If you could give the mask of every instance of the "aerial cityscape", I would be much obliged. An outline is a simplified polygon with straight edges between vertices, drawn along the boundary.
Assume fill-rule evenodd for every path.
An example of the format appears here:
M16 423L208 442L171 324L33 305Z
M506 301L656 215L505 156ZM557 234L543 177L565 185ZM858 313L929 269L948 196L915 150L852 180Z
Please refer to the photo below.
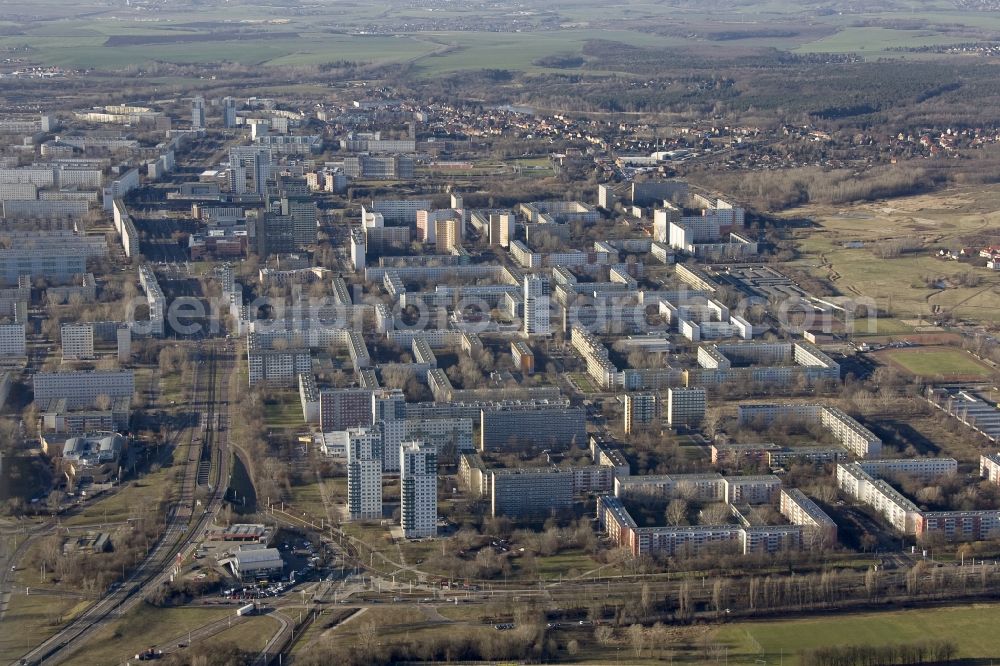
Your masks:
M833 666L1000 663L1000 85L1000 4L994 0L665 0L556 0L79 0L0 0L0 664L86 666L154 661L177 666L432 664L777 664Z

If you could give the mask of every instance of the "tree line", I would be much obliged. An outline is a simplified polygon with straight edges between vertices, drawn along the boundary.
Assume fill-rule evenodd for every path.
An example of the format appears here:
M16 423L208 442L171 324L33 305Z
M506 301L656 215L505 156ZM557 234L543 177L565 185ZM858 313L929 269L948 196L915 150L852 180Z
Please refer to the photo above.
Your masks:
M871 646L854 645L850 646L833 646L803 651L800 658L801 662L818 666L907 666L915 664L936 663L945 663L957 658L958 648L954 642L943 640L929 640L912 643Z

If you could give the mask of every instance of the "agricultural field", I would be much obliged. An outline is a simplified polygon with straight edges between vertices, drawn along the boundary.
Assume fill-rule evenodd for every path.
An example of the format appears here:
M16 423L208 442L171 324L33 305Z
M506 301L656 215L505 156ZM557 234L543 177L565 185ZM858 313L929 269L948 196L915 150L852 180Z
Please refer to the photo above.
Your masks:
M934 194L903 197L890 200L839 206L810 205L786 211L781 217L810 220L815 226L794 231L800 256L791 265L828 281L845 297L866 297L874 300L882 311L899 320L932 320L937 313L946 312L955 317L1000 322L1000 273L966 263L947 260L934 256L939 249L957 249L996 242L1000 223L1000 186L985 185L974 187L956 187ZM918 246L891 258L880 258L876 252L881 245L915 240Z
M801 53L855 53L868 58L919 58L936 56L891 49L975 41L976 30L1000 28L1000 12L977 12L974 24L951 4L928 1L866 13L816 12L815 2L790 5L769 0L734 4L727 12L729 23L700 8L667 6L642 0L626 0L616 8L620 19L609 26L605 5L572 1L556 8L540 3L518 4L516 19L504 4L439 7L395 7L387 3L338 2L330 5L316 4L290 11L285 6L236 1L223 7L180 2L149 12L85 3L76 6L76 17L52 18L58 11L65 14L65 3L47 0L36 4L5 3L0 18L0 49L21 50L32 63L77 68L120 69L157 63L238 63L246 65L297 66L346 61L369 64L410 63L420 75L432 76L465 70L496 68L530 72L557 71L538 61L551 56L580 56L585 43L596 38L640 47L689 49L737 54L765 47ZM584 73L607 73L598 65ZM905 22L904 30L893 22Z
M400 62L424 55L434 50L437 46L408 37L331 35L293 33L286 36L272 37L249 35L239 40L175 42L113 47L106 45L107 35L48 35L32 40L31 58L43 64L75 68L117 69L137 65L150 65L157 61L181 64L232 62L247 65L308 65L344 60L369 63ZM18 46L17 38L0 38L0 47Z
M428 36L448 45L448 50L413 60L418 72L431 76L445 74L457 71L490 68L498 68L531 72L548 71L546 67L535 64L536 60L549 56L568 54L578 55L587 41L597 39L628 42L636 46L654 47L667 45L674 40L627 31L589 30L561 30L542 35L530 33L432 33Z
M883 57L890 56L915 58L919 54L895 52L890 49L902 47L913 48L915 47L959 43L967 40L960 37L949 37L932 30L899 30L877 27L846 27L829 36L801 46L794 50L804 53L856 53L871 57Z

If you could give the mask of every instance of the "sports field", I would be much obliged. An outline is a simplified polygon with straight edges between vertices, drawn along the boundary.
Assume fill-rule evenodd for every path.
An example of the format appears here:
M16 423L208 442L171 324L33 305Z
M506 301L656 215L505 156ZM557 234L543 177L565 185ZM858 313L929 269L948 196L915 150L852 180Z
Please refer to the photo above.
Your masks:
M881 352L878 356L884 362L888 362L915 376L939 379L949 379L956 381L986 379L994 375L994 371L964 350L944 347L933 347L929 348L913 348L895 349Z
M853 614L768 622L743 622L724 626L713 632L709 641L729 646L729 664L769 663L806 666L797 658L801 651L830 646L861 645L874 646L946 638L958 645L960 657L966 659L987 659L1000 656L1000 634L994 629L1000 620L1000 604L975 604L970 606Z

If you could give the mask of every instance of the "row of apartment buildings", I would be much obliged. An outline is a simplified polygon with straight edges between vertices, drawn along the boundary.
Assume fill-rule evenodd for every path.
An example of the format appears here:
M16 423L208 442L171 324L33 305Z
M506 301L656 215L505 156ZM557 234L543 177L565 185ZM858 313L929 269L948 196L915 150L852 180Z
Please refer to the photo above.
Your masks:
M705 502L725 502L729 504L743 503L748 504L765 504L777 501L782 479L774 475L725 476L717 473L697 473L695 474L653 475L616 477L614 483L614 495L618 497L641 496L645 495L671 499L682 499Z
M459 477L463 486L476 498L485 498L492 516L504 515L513 518L546 518L554 511L569 510L577 498L593 493L605 493L612 489L615 477L619 470L613 466L604 464L531 467L518 466L514 467L489 466L479 454L469 453L461 456L459 463Z
M778 551L830 546L836 543L836 525L818 505L798 490L780 489L779 510L790 523L778 525L742 525L738 524L716 525L639 527L619 497L610 495L599 496L597 514L602 530L621 547L626 549L634 556L693 556L708 552L729 551L745 555L774 553Z
M878 458L882 450L882 441L873 433L837 407L810 403L756 403L737 405L737 419L740 426L765 427L779 420L785 419L816 423L826 430L846 449L859 458Z
M927 482L957 474L957 461L949 458L919 458L863 461L837 465L836 476L838 487L851 497L875 510L895 529L903 534L912 535L922 541L937 537L950 541L967 541L991 539L1000 536L1000 510L944 511L924 511L881 477L898 475L917 478ZM997 478L1000 467L1000 458L994 455L981 457L981 470L984 476L991 481Z

